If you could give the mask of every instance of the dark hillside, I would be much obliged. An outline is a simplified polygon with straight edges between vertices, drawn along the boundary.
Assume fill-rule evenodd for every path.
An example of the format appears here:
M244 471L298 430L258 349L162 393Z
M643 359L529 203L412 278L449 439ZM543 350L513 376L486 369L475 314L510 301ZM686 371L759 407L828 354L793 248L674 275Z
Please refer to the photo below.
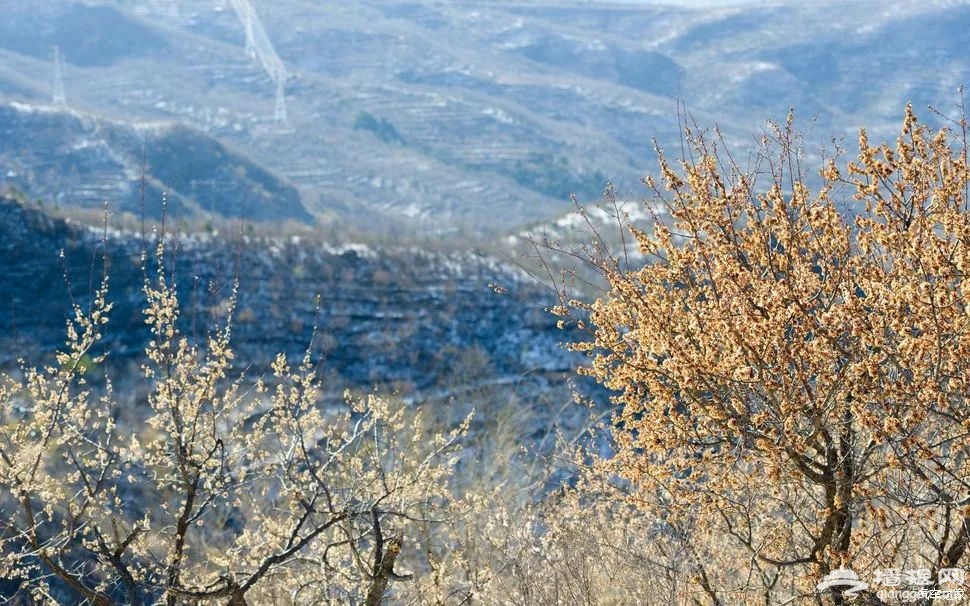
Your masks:
M473 254L447 255L410 250L376 251L362 246L337 248L297 239L213 238L206 236L184 236L173 259L180 289L192 306L185 311L185 333L202 337L213 320L222 319L233 276L239 274L241 292L233 330L239 358L258 367L268 363L277 350L299 357L311 338L315 322L319 327L315 349L334 380L331 387L393 385L404 393L441 387L443 377L461 375L455 364L469 351L486 360L492 374L475 379L502 382L531 373L539 376L569 372L571 360L556 344L566 336L556 329L554 319L533 301L542 297L535 285L491 258ZM0 353L6 366L22 355L34 360L61 344L71 299L63 275L66 266L72 295L83 305L101 275L102 235L99 229L86 229L50 217L37 208L8 196L0 200L0 287L5 307L0 314ZM113 365L123 366L137 356L147 337L141 311L140 236L112 234L107 241L111 299L116 305L106 333L106 347ZM489 287L489 282L509 286L511 294L498 296Z

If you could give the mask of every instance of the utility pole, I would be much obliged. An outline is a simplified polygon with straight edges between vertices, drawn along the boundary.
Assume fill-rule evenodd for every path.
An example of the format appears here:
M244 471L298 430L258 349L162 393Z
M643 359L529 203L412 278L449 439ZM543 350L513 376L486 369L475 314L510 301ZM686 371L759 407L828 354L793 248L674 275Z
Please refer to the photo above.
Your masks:
M53 51L53 64L52 97L52 102L54 106L62 108L66 107L66 97L63 79L62 56L58 46L54 46Z
M285 95L285 83L282 79L277 81L276 98L275 104L274 119L277 123L282 124L286 123L287 119L287 115Z

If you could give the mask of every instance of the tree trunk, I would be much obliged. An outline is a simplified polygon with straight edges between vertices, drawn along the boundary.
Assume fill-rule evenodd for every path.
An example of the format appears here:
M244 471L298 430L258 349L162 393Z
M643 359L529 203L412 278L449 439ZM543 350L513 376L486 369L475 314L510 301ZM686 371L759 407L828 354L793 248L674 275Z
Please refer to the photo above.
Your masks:
M407 578L396 574L393 570L396 559L400 553L403 540L403 533L398 533L390 538L380 554L380 561L375 562L373 579L366 598L365 606L382 606L384 599L384 594L390 579L400 579Z

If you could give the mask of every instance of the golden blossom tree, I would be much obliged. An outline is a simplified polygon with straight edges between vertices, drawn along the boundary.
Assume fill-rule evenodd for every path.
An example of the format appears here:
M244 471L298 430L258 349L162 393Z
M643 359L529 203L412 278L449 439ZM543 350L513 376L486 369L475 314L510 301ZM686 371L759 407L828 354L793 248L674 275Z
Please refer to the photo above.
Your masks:
M897 144L873 146L862 130L858 158L840 168L836 159L826 162L813 193L807 184L791 119L767 133L756 165L743 170L720 142L688 132L691 155L676 167L660 154L662 184L648 178L660 211L650 232L630 226L640 255L612 255L600 239L583 257L606 282L605 294L590 305L565 296L555 312L589 330L592 339L572 345L592 358L586 372L616 392L612 433L616 455L597 461L620 495L650 519L657 544L677 545L694 580L677 598L710 604L844 603L843 588L816 590L821 577L844 566L871 581L877 569L929 569L931 578L904 578L899 588L926 589L922 604L933 604L932 590L952 589L943 570L967 566L970 541L970 272L970 215L965 121L934 132L920 123L908 106ZM859 599L880 604L875 585Z

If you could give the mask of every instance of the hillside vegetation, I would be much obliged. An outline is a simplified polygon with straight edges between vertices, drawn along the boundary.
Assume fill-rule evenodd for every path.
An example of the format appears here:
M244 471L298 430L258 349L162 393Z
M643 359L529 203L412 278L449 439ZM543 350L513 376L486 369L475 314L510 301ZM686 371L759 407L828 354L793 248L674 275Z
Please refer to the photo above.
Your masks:
M661 155L649 202L666 210L649 232L626 222L630 255L592 234L587 249L572 253L549 240L536 244L541 254L581 254L606 287L598 297L576 289L570 274L548 276L559 299L546 316L588 361L578 369L610 392L587 392L608 414L556 401L518 400L469 380L479 368L524 362L499 348L455 355L450 339L510 307L472 294L467 312L457 306L450 325L420 318L440 295L461 302L462 290L405 289L443 263L462 276L488 262L424 257L426 273L395 276L394 258L363 249L311 254L294 242L266 240L235 248L238 270L217 281L195 251L209 249L211 264L229 249L162 230L141 238L103 232L85 295L74 299L63 345L43 348L38 364L24 358L0 379L0 543L4 580L0 590L16 603L429 604L899 604L916 597L930 604L962 599L970 538L966 377L969 353L966 268L970 266L970 172L963 119L931 131L908 106L896 144L874 144L862 130L857 158L834 157L820 165L821 188L809 189L793 120L774 126L753 169L734 164L717 141L689 133L694 158L676 163ZM347 394L331 399L314 339L306 350L270 354L269 338L254 343L247 322L276 335L278 318L250 311L251 293L266 289L288 295L307 276L342 270L337 299L320 307L309 333L319 335L320 319L349 302L373 310L375 292L394 304L369 315L349 311L351 326L389 318L404 333L339 335L331 355L386 338L389 356L416 356L418 370L447 367L460 390L443 399ZM82 249L91 236L12 200L0 208L41 249L65 242L63 258ZM106 340L116 321L145 325L148 337L126 352L138 361L137 379L107 368L120 348ZM279 269L273 258L285 258L294 281L247 284L246 267ZM113 295L113 282L128 271L140 287L137 302ZM421 355L436 345L446 354L424 365ZM100 265L126 254L130 269ZM539 333L516 343L543 349ZM370 369L377 374L395 369L389 358ZM914 571L890 583L887 570ZM197 272L186 284L181 263Z

